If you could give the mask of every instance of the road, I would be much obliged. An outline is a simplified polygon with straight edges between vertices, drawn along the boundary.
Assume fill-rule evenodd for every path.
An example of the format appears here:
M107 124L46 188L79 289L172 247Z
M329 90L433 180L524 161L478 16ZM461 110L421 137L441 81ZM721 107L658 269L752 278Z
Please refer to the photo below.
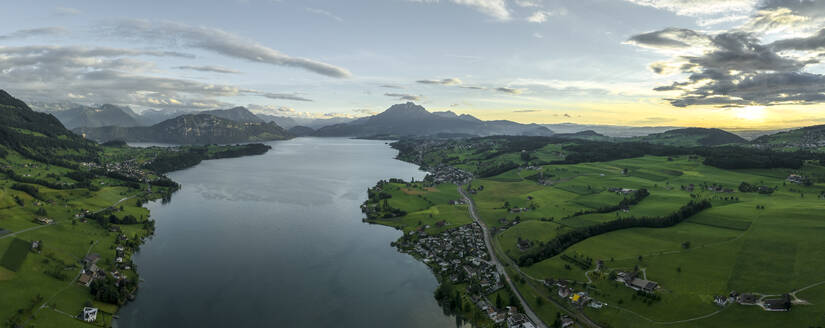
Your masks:
M495 265L500 276L504 277L504 279L510 287L521 304L527 316L540 328L548 328L543 322L532 310L529 305L524 299L507 273L504 267L498 259L492 243L491 236L486 225L478 216L476 212L473 200L467 195L461 186L459 186L458 190L468 205L470 213L473 219L482 228L486 246L491 259L490 261Z
M0 239L9 238L7 237L12 237L19 234L43 228L53 225L54 224L51 224L47 225L40 225L28 228L0 236Z

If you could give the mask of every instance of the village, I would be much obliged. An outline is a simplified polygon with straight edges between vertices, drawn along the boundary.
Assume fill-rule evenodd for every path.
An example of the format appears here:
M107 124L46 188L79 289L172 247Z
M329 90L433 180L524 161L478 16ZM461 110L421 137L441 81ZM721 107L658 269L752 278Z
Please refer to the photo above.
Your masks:
M454 284L466 284L466 292L469 297L482 313L499 326L511 328L534 328L535 326L526 315L518 312L518 308L512 306L496 308L495 303L488 299L488 295L492 294L504 287L504 282L491 261L483 237L483 230L476 222L447 230L437 235L429 235L423 231L411 231L401 239L397 245L401 251L406 252L420 259L425 263L438 275Z

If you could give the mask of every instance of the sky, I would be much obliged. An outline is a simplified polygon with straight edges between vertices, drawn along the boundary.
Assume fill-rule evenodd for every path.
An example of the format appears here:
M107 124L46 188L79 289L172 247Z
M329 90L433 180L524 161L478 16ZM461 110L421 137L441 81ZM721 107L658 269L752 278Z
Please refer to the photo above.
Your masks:
M825 0L353 0L69 1L32 0L15 3L0 21L0 88L32 104L118 104L140 111L147 109L185 111L244 106L257 113L304 117L363 116L377 113L396 103L413 101L433 111L450 110L487 119L507 119L519 122L601 124L641 126L688 126L765 129L825 124L825 12Z

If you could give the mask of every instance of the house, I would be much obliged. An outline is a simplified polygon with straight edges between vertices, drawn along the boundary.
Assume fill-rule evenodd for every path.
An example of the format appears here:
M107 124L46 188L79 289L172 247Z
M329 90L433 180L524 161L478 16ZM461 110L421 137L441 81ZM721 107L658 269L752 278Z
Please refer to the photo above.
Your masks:
M86 287L89 287L94 278L93 274L89 272L83 272L79 277L77 281L77 283Z
M507 328L535 328L535 326L525 315L518 313L510 316L507 320Z
M32 241L31 248L32 251L35 252L39 252L40 250L41 245L40 241Z
M717 306L723 307L728 304L729 299L723 296L715 296L714 299L714 304L719 305Z
M803 184L805 181L805 177L802 176L797 174L790 174L787 179L787 181L792 183L799 184Z
M517 243L517 247L521 250L524 251L530 248L530 241L527 239L522 239L520 237Z
M570 301L575 304L577 304L581 301L582 297L583 296L579 293L575 293L577 294L572 294L570 297Z
M561 320L561 327L564 328L568 327L573 326L575 322L569 317L565 315L562 315Z
M53 224L54 222L54 220L49 218L43 217L39 217L35 219L36 222L41 224L48 225Z
M739 304L755 304L757 299L755 295L751 294L740 294L737 300Z
M83 259L84 264L88 267L88 266L96 264L100 259L100 255L95 253L91 253L91 254L86 255Z
M792 304L789 294L785 294L782 298L778 299L768 299L763 302L763 308L768 311L789 311Z
M558 291L559 298L560 297L565 298L569 296L571 292L571 290L565 287L560 287Z
M649 293L653 293L658 286L657 282L637 278L633 278L628 282L625 280L626 285L631 288L638 291L643 291Z
M607 305L608 304L598 301L594 300L588 304L588 306L594 309L600 309Z
M88 322L95 322L97 317L98 312L97 308L88 307L84 307L84 308L81 315L83 321Z

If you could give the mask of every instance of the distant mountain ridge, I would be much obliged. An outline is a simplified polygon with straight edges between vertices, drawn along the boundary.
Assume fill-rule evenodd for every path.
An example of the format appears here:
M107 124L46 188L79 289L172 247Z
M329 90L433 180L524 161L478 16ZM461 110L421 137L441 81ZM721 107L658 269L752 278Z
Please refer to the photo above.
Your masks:
M264 123L265 121L257 116L244 107L240 106L229 109L222 109L202 111L198 112L198 114L206 114L230 120L237 122L248 123Z
M383 112L372 116L361 118L351 122L323 127L317 130L314 135L319 136L331 136L362 137L395 135L400 136L425 136L445 133L454 134L464 134L480 136L499 135L519 135L548 136L554 133L550 130L537 124L523 124L510 121L483 121L469 115L457 115L452 112L430 112L421 106L408 101L407 103L393 105Z
M277 140L289 139L293 136L275 123L238 122L208 114L185 114L148 127L120 127L112 126L93 128L78 128L73 132L84 134L87 138L103 142L114 140L122 140L132 142L153 142L183 144L220 144Z
M124 107L108 104L91 107L93 106L76 105L68 109L50 112L60 120L67 129L72 129L80 127L98 127L115 125L127 127L143 125L140 116L133 111L128 107Z
M317 129L325 126L351 122L355 120L354 118L344 117L313 118L307 117L278 116L267 114L259 114L261 113L255 115L266 122L273 121L279 125L287 129L298 126L302 126L314 129Z

